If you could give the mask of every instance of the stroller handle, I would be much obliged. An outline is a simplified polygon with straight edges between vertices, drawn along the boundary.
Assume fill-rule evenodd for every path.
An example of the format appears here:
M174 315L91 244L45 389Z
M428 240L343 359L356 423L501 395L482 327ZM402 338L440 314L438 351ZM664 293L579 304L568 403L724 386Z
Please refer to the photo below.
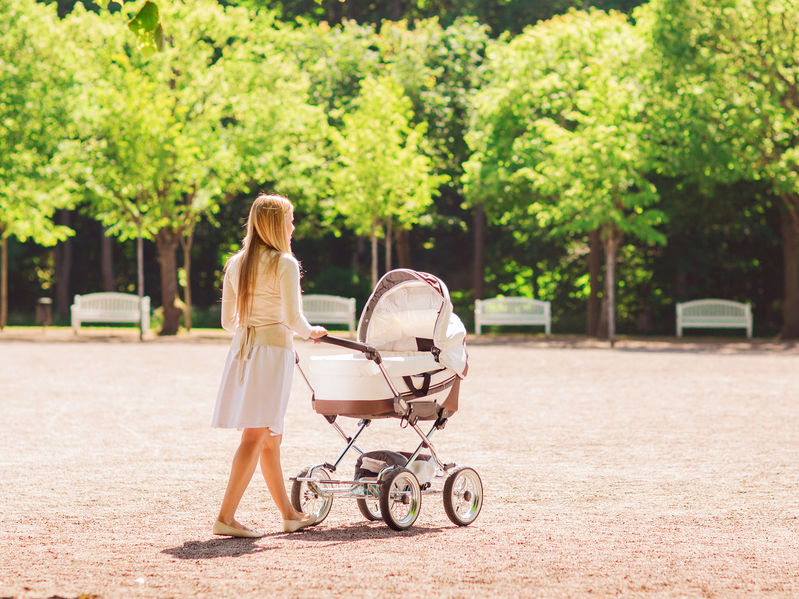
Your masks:
M381 361L380 353L372 346L361 343L338 337L334 337L329 335L326 335L317 339L318 341L362 352L364 353L366 358L374 361L379 364Z

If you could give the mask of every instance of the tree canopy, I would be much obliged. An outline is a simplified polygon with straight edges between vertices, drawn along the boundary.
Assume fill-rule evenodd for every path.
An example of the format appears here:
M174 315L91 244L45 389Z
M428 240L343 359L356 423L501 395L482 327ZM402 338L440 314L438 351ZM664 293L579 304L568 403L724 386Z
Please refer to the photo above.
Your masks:
M630 12L640 2L364 3L304 2L137 0L84 7L64 0L58 8L25 0L0 5L9 33L0 44L2 142L0 200L4 263L10 267L11 309L21 313L56 280L63 294L97 290L95 269L65 269L63 257L93 263L105 230L117 236L113 247L102 244L103 262L116 261L116 281L104 270L103 286L132 290L132 253L139 254L148 295L157 295L162 332L175 332L183 306L185 322L214 323L221 266L237 244L250 200L260 190L287 194L297 206L296 248L306 271L303 285L315 291L365 295L379 264L408 266L445 276L459 312L468 319L474 298L503 292L552 299L556 329L578 330L604 300L611 339L617 318L621 332L670 331L675 301L716 295L754 303L757 326L791 337L799 334L799 265L796 188L796 5L788 0L653 1ZM74 253L44 248L70 232L52 221L56 208L58 223L72 222ZM140 238L137 250L126 240Z

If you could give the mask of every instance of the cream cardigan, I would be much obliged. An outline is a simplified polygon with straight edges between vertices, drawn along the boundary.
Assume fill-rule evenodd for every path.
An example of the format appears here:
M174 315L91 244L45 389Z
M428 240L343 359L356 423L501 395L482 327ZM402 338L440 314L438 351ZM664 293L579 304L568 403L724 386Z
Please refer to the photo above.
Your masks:
M257 328L269 325L281 324L305 339L310 338L311 326L303 314L300 281L299 264L291 254L281 254L278 260L277 276L270 274L268 255L264 250L260 260L253 292L251 315L246 323L238 324L236 316L236 298L241 259L241 253L234 256L231 260L224 277L221 313L221 324L225 330L235 333L238 328Z

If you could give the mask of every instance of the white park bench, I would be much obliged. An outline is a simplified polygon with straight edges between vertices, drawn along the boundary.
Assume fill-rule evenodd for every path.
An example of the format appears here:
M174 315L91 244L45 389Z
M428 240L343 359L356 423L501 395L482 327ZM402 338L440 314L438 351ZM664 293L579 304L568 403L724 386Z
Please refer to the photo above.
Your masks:
M745 328L748 339L752 337L753 319L750 304L721 299L701 299L676 304L676 320L677 338L683 337L683 328Z
M356 312L356 299L338 296L321 294L303 294L303 313L312 324L346 324L350 333L355 332Z
M114 292L100 292L74 296L74 302L71 308L71 322L74 332L78 332L82 323L88 322L99 323L137 323L141 320L142 331L149 331L150 325L150 298L146 296L142 298L142 308L140 313L139 306L139 299L137 295Z
M551 302L521 297L497 297L493 298L475 301L475 326L476 334L481 335L481 326L492 325L532 326L543 325L547 336L551 334Z

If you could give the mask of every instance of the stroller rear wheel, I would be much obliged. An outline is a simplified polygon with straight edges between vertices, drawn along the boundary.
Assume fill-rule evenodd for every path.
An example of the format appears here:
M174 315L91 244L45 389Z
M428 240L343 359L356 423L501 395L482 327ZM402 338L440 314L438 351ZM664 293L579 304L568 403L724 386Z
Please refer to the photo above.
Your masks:
M322 522L328 515L332 507L333 497L322 493L325 485L318 485L313 482L296 480L292 484L291 499L292 506L298 511L316 516L316 524ZM297 478L312 478L318 480L331 480L330 474L321 466L305 468L298 474Z
M380 509L380 503L379 496L372 496L370 492L367 489L368 496L364 497L360 497L356 500L358 508L361 513L367 520L371 521L382 520L382 515Z
M419 515L422 497L420 485L417 478L411 471L401 467L396 467L387 472L381 483L379 503L380 511L383 519L390 528L400 531L411 527Z
M478 474L473 468L463 467L453 471L446 480L443 489L443 501L446 514L452 522L460 526L466 526L472 523L478 516L482 507L483 495L483 489L481 480Z

